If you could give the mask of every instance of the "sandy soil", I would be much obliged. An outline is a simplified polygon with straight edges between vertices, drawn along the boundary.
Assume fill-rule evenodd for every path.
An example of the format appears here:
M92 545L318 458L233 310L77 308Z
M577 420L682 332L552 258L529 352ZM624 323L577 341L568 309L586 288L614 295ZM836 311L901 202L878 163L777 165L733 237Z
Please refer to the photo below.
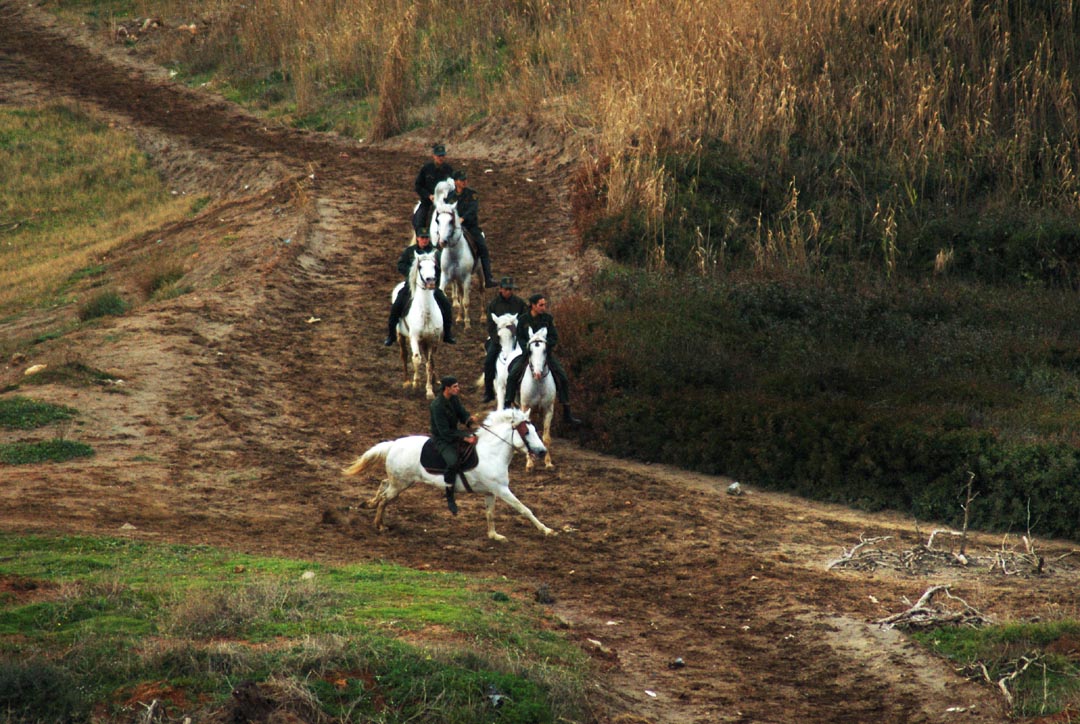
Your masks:
M428 406L422 395L403 389L398 354L381 346L397 254L407 242L412 180L433 138L420 132L380 145L281 128L254 117L209 93L185 89L123 48L60 27L25 3L0 0L0 104L71 100L136 135L177 193L215 198L199 216L124 244L106 259L110 276L135 298L140 266L154 247L181 251L193 292L168 301L142 304L124 317L88 325L13 359L0 370L0 384L17 383L29 365L79 362L112 374L115 385L34 387L33 396L77 407L82 417L66 434L94 446L96 456L67 464L0 468L0 525L5 530L116 535L340 562L380 559L420 568L509 577L526 599L546 585L565 630L596 660L599 722L1000 722L1007 715L995 688L971 682L876 620L907 609L931 584L950 584L952 592L992 619L1077 616L1077 566L1071 543L1037 542L1048 563L1040 576L1008 575L988 563L1002 536L975 536L968 548L980 558L968 568L935 566L919 571L828 569L827 565L866 536L890 536L894 550L916 549L933 527L896 516L871 516L745 487L741 497L725 494L730 480L604 457L556 436L556 469L527 474L520 456L510 470L513 490L558 536L547 539L502 505L496 519L509 544L487 541L481 500L464 495L461 515L451 518L434 488L412 489L389 509L390 532L376 533L367 511L354 511L379 481L342 477L340 469L377 440L426 431ZM565 193L571 161L558 142L517 121L504 119L448 137L452 163L466 166L479 193L497 274L514 274L527 294L543 288L555 305L598 260L577 255ZM481 371L483 327L475 324L438 352L439 369L470 381ZM35 311L0 326L8 341L56 327L76 314L73 307ZM481 408L476 389L463 394L467 408ZM26 439L50 433L2 433L0 440Z

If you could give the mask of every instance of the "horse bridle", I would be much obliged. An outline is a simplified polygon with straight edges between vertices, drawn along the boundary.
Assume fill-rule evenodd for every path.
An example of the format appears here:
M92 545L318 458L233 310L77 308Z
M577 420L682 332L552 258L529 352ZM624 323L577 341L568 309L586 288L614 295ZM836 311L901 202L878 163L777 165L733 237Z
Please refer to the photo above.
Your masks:
M434 218L438 218L439 215L447 214L451 215L451 226L452 230L458 229L457 216L456 211L450 210L436 210L434 213ZM439 239L437 245L441 248L447 247L454 235L452 231L450 237L446 240Z
M542 370L541 371L540 375L537 379L542 380L550 374L550 369L549 365L547 361L546 350L546 342L545 345L545 362ZM535 371L532 364L531 355L528 364L528 369L533 372L535 377Z
M504 438L485 424L481 424L480 427L486 430L498 439L508 445L513 447L512 437L515 432L520 435L526 448L529 453L536 454L536 453L528 442L527 436L529 420L523 420L511 428L511 436L510 441Z

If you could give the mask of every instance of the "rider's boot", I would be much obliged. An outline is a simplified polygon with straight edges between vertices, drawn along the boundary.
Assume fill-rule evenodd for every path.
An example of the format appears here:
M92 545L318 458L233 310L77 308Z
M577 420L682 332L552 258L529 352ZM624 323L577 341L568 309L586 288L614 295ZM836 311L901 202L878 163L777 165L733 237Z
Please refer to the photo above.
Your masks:
M396 329L399 321L397 317L391 314L388 324L388 332L387 336L383 342L384 346L390 347L395 343L397 334Z
M485 279L485 288L494 288L498 286L498 283L492 275L490 259L487 253L480 253L480 259Z
M563 403L563 418L564 422L570 425L575 426L582 424L582 421L574 416L568 403Z
M496 397L493 387L492 383L485 381L485 388L484 395L482 399L482 403L486 404L495 401Z
M455 500L455 485L454 481L456 474L456 470L447 470L444 475L444 480L446 483L446 490L445 492L449 511L455 516L458 512L458 507Z
M442 292L437 290L435 296L435 298L443 317L443 342L452 345L457 343L451 332L452 328L453 310L449 301Z

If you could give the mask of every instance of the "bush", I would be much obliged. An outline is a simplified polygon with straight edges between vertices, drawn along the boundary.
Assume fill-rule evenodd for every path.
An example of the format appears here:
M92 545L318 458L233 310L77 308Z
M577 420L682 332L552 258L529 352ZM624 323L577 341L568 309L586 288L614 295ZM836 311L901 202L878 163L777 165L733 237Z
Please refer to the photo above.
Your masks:
M5 657L0 659L0 710L8 721L24 724L63 724L90 721L90 703L82 698L78 680L65 670L49 663L33 659L16 659Z
M127 312L130 307L119 294L110 291L100 293L80 307L78 316L81 321L87 321L106 316L120 316Z
M80 457L86 457L94 454L93 448L83 443L60 439L54 439L45 441L26 443L14 443L0 445L0 463L13 465L46 462L61 462Z
M11 429L34 429L58 421L69 420L77 414L76 410L68 407L39 401L20 396L0 398L0 427Z
M978 497L970 510L972 526L1080 539L1080 453L1075 446L1072 396L1080 381L1070 350L1080 347L1080 318L1068 302L1047 304L1045 294L1029 296L963 287L828 285L816 280L665 277L615 268L596 276L588 297L569 297L559 305L563 355L575 387L573 395L593 411L587 441L606 452L713 473L724 473L776 489L869 510L895 509L920 518L960 523L968 472L974 473Z

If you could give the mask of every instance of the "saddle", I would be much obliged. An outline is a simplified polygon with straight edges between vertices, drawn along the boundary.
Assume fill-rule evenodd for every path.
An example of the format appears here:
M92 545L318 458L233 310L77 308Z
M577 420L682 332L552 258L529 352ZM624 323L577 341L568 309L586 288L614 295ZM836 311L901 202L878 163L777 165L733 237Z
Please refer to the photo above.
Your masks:
M474 267L479 261L479 255L477 243L472 234L462 226L462 234L468 245L475 261L474 262Z
M420 462L425 471L434 475L444 474L446 470L446 464L433 439L429 438L422 448ZM479 460L475 445L471 445L463 440L459 440L456 444L459 460L459 473L474 469L478 464Z

